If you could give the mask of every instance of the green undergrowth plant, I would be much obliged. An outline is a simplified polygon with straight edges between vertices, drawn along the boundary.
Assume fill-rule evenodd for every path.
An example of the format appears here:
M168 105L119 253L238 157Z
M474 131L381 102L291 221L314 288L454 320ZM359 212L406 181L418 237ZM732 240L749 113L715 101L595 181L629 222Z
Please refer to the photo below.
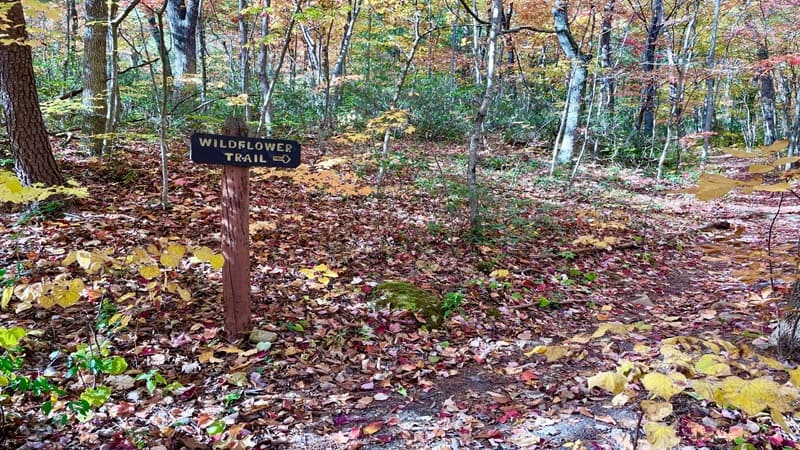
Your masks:
M49 361L48 367L28 367L22 355L32 355L49 345L43 339L24 350L20 344L23 337L43 336L42 330L27 330L21 327L0 328L0 401L13 406L22 404L31 399L40 399L42 412L62 426L72 420L89 421L96 410L106 404L114 393L115 384L106 382L110 376L127 376L128 364L124 356L115 354L111 336L127 326L137 313L147 308L159 308L165 301L188 302L192 299L191 291L178 282L194 266L207 264L214 270L222 267L224 258L207 247L190 247L165 239L145 247L138 247L119 255L112 249L70 251L61 262L62 273L53 277L42 277L32 282L30 273L23 278L3 276L1 307L19 313L32 308L56 311L80 305L82 299L93 299L97 314L87 314L84 328L90 332L70 349L51 351L47 357L40 355L30 360ZM155 369L139 373L134 381L142 381L150 394L160 387L166 392L181 386L168 380ZM54 334L59 327L54 323L60 314L50 315L50 327ZM48 373L47 377L31 377L28 373ZM62 357L65 364L55 364ZM66 388L73 379L77 382Z

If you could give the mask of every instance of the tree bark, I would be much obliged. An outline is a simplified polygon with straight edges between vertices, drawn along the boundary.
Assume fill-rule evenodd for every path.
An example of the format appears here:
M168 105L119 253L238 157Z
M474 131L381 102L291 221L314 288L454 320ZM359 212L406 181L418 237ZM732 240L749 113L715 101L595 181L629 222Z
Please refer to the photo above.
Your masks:
M173 74L174 78L173 84L177 87L183 86L184 78L197 73L196 29L199 5L199 0L168 0L167 9L167 14L172 35L174 60Z
M650 136L653 132L655 117L655 100L656 92L655 67L656 45L664 24L664 15L663 0L653 0L652 7L652 15L647 34L643 58L642 69L644 76L644 84L640 109L637 119L636 127L645 136Z
M559 165L571 162L574 153L575 139L580 123L580 116L582 104L582 99L585 88L588 72L587 65L592 56L582 53L569 28L567 12L567 2L558 0L553 8L554 26L559 42L564 52L571 62L570 82L567 94L567 109L564 117L563 132L559 149L554 164Z
M250 53L248 45L249 37L249 32L247 20L244 14L244 10L249 6L247 0L239 0L238 5L239 20L238 24L239 30L240 59L241 89L240 93L245 96L249 95L250 75ZM249 123L251 114L249 105L249 101L246 101L244 107L244 121Z
M777 139L776 132L775 92L774 83L771 70L762 70L757 76L760 92L760 101L763 123L763 145L771 145ZM757 54L759 60L766 60L769 56L769 52L765 43L759 46Z
M339 51L331 73L332 78L335 79L344 75L345 73L346 60L356 23L361 10L362 0L351 0L346 23Z
M491 16L489 30L486 69L485 86L469 137L467 180L469 195L468 201L470 226L474 233L479 231L481 227L477 186L477 165L479 157L479 151L483 141L484 125L488 115L495 86L495 75L498 41L501 32L503 7L502 0L492 0Z
M614 76L611 72L613 65L613 54L611 44L611 38L613 15L615 3L616 0L607 0L604 7L601 25L600 42L600 50L601 58L600 65L603 70L602 83L602 100L601 104L613 115L615 106L615 83Z
M64 180L54 159L39 106L39 102L34 75L31 48L27 41L27 34L21 0L0 0L0 9L8 12L0 18L0 33L7 35L0 42L0 98L6 117L6 128L15 165L15 174L25 186L40 182L46 185L61 185Z
M714 12L712 24L711 37L708 54L706 60L707 77L706 82L705 110L703 131L706 133L704 137L702 153L701 154L701 162L707 161L710 144L710 136L708 135L712 129L714 120L715 86L715 78L713 72L715 61L716 43L719 20L721 0L714 0Z
M106 78L107 60L106 50L108 5L105 0L85 0L85 18L86 22L83 38L83 91L82 95L83 109L83 124L82 128L83 136L82 145L84 149L94 156L98 156L102 154L107 108L106 100L107 92Z

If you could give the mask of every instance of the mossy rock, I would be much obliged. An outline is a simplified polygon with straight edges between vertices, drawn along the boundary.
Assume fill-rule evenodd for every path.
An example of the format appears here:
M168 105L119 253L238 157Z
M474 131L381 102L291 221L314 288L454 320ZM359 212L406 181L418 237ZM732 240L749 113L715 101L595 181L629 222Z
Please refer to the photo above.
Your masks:
M396 281L387 281L378 284L373 291L373 296L372 300L379 306L410 311L418 314L430 325L434 327L440 327L443 319L442 299L436 294L420 288L408 282Z

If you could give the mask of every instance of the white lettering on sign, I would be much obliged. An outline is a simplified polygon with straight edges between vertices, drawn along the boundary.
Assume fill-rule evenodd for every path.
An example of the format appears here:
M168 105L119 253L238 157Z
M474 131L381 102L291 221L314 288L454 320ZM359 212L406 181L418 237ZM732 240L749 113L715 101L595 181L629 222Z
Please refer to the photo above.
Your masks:
M208 147L241 151L245 150L252 151L252 150L259 151L290 153L294 147L291 143L275 142L268 142L266 143L259 141L254 142L245 140L206 138L199 138L199 143L201 147Z

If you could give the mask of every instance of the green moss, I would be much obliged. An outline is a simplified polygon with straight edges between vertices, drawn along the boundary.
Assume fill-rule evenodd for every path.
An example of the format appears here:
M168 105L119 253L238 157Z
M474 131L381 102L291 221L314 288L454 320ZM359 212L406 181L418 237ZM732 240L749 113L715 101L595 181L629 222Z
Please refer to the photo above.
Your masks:
M428 324L435 327L441 326L443 315L443 303L440 297L433 293L420 288L408 282L396 281L386 281L377 285L373 291L376 304L382 307L388 307L392 309L399 309L411 311L417 313L422 316Z

